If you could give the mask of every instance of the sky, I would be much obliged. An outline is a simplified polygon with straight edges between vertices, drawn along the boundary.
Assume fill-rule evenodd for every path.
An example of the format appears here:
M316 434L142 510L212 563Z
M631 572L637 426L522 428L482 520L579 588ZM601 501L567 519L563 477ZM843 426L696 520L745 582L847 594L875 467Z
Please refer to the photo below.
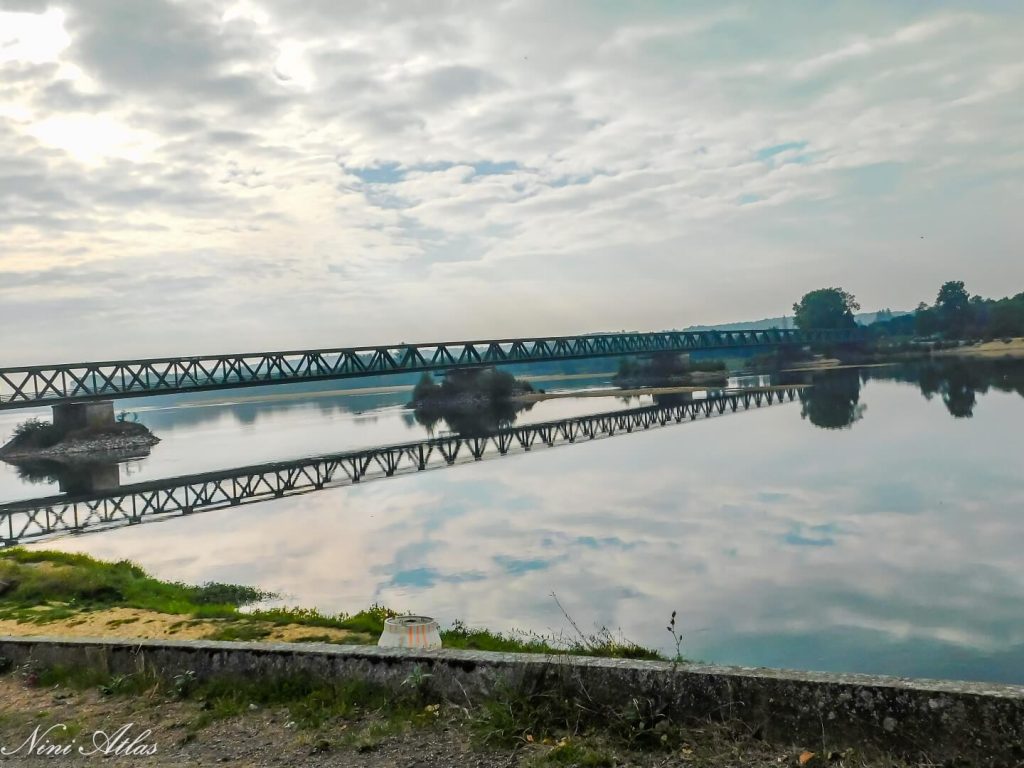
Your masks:
M854 293L864 309L908 309L933 298L943 280L964 279L970 292L997 297L1024 291L1024 59L1024 4L1008 2L727 3L723 2L447 2L0 0L0 365L619 330L656 330L782 315L808 289L836 285Z

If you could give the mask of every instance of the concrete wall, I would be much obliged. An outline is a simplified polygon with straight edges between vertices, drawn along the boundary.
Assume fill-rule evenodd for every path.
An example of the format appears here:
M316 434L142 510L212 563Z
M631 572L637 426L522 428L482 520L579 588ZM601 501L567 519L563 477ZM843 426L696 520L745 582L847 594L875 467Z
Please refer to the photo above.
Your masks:
M216 675L279 676L308 673L327 679L358 678L388 686L399 686L416 669L431 674L430 686L453 702L476 703L503 685L532 691L551 690L568 697L581 697L595 707L612 706L619 712L632 697L652 700L674 719L736 719L762 731L766 739L811 745L875 747L917 757L925 753L935 761L964 756L977 765L1021 765L1024 760L1024 686L915 680L856 675L839 675L641 661L448 650L419 651L319 644L278 644L199 641L136 641L30 638L0 638L0 655L20 664L30 660L46 665L90 665L117 674L148 670L167 677L191 669L200 679Z

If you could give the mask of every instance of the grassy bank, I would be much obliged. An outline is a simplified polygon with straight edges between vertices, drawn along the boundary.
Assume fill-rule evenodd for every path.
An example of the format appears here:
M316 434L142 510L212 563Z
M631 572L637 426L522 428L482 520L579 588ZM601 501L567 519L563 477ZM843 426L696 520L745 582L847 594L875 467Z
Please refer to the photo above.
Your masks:
M16 548L0 553L0 634L19 635L42 634L54 635L296 642L325 642L375 645L383 629L385 619L398 613L377 604L353 614L328 615L309 608L248 609L254 604L275 596L251 587L210 582L199 586L157 580L132 562L103 562L84 555ZM578 631L568 638L524 633L504 633L468 627L459 621L441 632L444 647L513 652L589 655L626 658L661 658L656 651L638 646L604 629L589 635Z

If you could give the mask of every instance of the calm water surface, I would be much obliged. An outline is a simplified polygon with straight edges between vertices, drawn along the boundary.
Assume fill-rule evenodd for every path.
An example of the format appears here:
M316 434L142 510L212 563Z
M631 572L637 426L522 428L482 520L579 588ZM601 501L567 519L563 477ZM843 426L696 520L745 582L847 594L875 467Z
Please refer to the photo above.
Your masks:
M286 596L283 602L349 612L375 602L472 625L559 633L568 630L553 593L582 627L608 626L641 643L674 651L664 625L677 609L688 657L724 663L918 676L1024 682L1024 367L979 364L867 369L820 374L798 402L671 427L161 522L46 542L42 546L135 560L163 579L252 583ZM131 408L163 438L150 457L121 467L123 482L423 438L427 432L399 408L407 392L260 401L237 395L231 403L151 401ZM649 399L576 398L541 403L520 416L520 424L644 404ZM0 502L57 493L55 485L29 485L6 466L0 473ZM27 414L0 415L0 437Z

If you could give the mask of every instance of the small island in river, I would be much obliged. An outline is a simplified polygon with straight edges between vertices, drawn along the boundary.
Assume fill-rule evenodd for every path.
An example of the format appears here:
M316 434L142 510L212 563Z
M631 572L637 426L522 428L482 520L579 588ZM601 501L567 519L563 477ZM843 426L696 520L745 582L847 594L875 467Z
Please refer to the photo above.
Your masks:
M160 441L144 424L122 420L70 429L63 429L50 423L33 418L15 427L13 438L0 448L0 459L13 464L23 460L60 459L74 460L88 455L129 453L136 455Z
M436 383L430 373L424 373L413 392L413 398L407 407L413 409L416 421L431 429L443 418L454 431L462 434L486 434L512 422L520 410L528 410L534 404L523 399L536 392L531 385L505 372L489 367L449 370L440 383Z

